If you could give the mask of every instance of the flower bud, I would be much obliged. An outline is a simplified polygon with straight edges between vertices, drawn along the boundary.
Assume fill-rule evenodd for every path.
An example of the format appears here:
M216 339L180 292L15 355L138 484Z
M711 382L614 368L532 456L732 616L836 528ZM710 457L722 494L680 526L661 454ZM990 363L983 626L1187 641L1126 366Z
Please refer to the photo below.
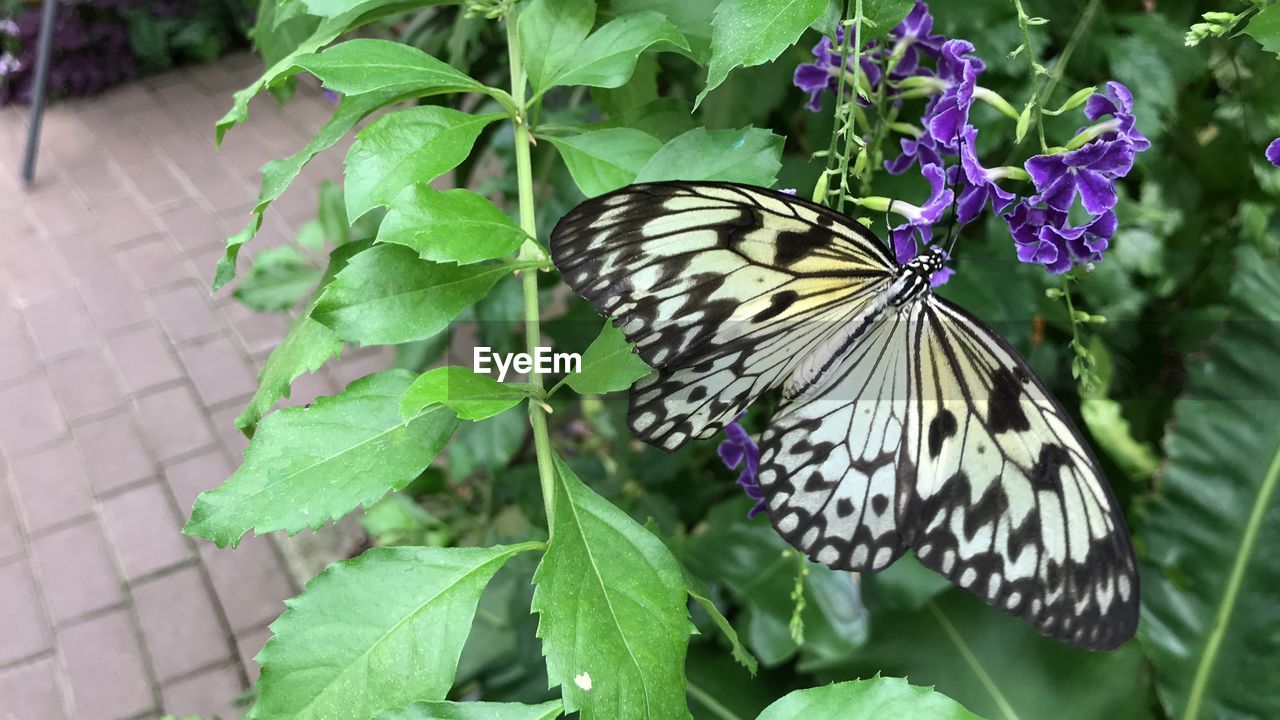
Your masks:
M821 174L813 190L811 197L813 202L818 203L825 204L827 193L829 186L829 175L824 171Z
M852 201L859 206L873 211L883 213L888 211L893 201L889 198L881 196L870 196L861 198L856 198Z
M986 103L1000 112L1008 118L1018 120L1018 113L1009 102L1000 95L992 90L982 86L977 86L974 91L974 98Z
M1032 105L1028 103L1018 117L1015 129L1015 143L1020 143L1024 138L1029 130L1030 124Z
M1090 96L1096 92L1096 86L1091 86L1082 89L1070 96L1053 114L1057 115L1074 109L1084 104Z

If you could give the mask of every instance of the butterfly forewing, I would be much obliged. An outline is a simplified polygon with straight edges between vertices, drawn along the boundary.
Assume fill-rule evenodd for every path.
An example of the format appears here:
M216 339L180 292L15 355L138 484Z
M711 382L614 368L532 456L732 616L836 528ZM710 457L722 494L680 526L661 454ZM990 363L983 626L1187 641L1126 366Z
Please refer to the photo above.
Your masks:
M893 261L870 233L849 219L820 206L773 191L728 184L700 184L674 182L630 186L587 201L564 217L551 234L553 260L568 284L604 314L611 315L644 360L659 370L633 389L629 423L639 437L671 451L693 437L709 437L734 418L757 396L784 381L801 359L868 302L894 277Z

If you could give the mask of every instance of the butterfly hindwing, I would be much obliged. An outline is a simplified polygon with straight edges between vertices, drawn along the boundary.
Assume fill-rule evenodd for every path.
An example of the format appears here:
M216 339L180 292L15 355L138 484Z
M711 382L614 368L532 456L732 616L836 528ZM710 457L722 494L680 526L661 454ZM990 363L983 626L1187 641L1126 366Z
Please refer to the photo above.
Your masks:
M808 352L885 287L894 275L894 261L867 230L829 209L774 191L732 184L671 182L631 186L588 200L563 218L551 235L551 249L556 265L569 285L601 312L612 317L643 359L659 370L633 388L629 422L639 438L673 451L692 437L707 437L719 430L764 391L781 383Z
M919 302L926 310L918 336L915 387L919 417L907 453L915 462L914 493L908 519L911 541L921 562L1000 609L1028 620L1046 635L1091 649L1110 649L1132 636L1138 619L1138 577L1124 521L1097 461L1064 410L1015 351L1001 338L968 312L930 295Z

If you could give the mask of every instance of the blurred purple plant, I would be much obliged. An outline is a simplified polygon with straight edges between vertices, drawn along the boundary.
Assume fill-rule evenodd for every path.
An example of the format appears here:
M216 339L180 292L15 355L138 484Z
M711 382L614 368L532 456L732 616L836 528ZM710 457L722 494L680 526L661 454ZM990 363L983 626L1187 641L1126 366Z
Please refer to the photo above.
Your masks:
M737 481L747 495L756 503L748 513L748 518L753 518L765 508L766 502L757 478L760 455L760 449L738 422L740 416L723 429L727 437L718 447L718 455L729 469L742 468Z
M1280 138L1277 138L1270 143L1266 150L1265 155L1268 161L1277 167L1280 167Z

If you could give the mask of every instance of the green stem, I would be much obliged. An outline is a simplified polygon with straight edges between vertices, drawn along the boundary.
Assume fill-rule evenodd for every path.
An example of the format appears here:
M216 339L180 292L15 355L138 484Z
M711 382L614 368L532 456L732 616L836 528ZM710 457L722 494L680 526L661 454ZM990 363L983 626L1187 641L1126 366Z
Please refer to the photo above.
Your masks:
M537 238L530 148L531 137L527 121L523 115L526 109L526 79L521 61L517 24L517 11L513 9L507 17L507 34L512 93L518 112L513 118L515 135L514 146L517 176L520 228L531 238ZM554 526L555 474L546 413L539 397L534 397L527 403L549 534ZM540 344L540 313L538 293L537 272L530 267L522 276L525 318L526 347L529 355L535 355ZM519 257L520 262L543 261L545 256L535 240L527 239L520 248ZM535 370L529 374L529 384L537 396L542 396L543 384L541 375Z
M1048 101L1057 85L1061 80L1068 62L1088 28L1092 23L1100 4L1100 0L1091 0L1083 11L1069 39L1055 59L1053 67L1042 91L1043 98Z
M1037 129L1042 152L1048 153L1048 146L1046 142L1040 105L1040 74L1043 69L1042 65L1038 62L1030 36L1028 21L1029 17L1022 6L1022 0L1013 0L1023 38L1023 50L1027 55L1030 64L1032 89L1031 96L1028 103Z
M845 136L838 164L838 173L839 181L837 201L837 211L843 212L845 202L848 196L848 182L849 161L852 150L858 139L856 117L856 110L859 94L859 84L856 79L861 72L860 64L861 54L862 0L854 0L853 31L852 47L853 51L852 73L854 78L852 97L844 111L844 122L839 131ZM847 29L844 34L841 52L842 69L846 67L844 63L850 39L850 34ZM837 103L843 101L843 94L837 96Z
M942 627L944 631L956 647L963 659L993 699L996 705L1007 720L1019 720L1019 716L1008 701L954 626L932 599L926 605L932 614Z

